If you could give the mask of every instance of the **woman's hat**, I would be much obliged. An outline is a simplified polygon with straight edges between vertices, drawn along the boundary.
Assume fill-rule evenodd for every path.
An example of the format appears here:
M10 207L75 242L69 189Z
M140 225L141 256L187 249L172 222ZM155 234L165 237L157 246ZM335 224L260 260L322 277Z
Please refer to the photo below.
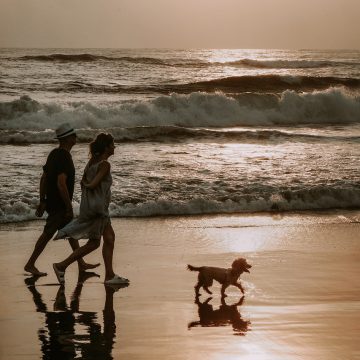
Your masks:
M68 136L76 134L75 130L67 123L65 123L61 125L55 130L56 135L55 139L59 139L64 138Z

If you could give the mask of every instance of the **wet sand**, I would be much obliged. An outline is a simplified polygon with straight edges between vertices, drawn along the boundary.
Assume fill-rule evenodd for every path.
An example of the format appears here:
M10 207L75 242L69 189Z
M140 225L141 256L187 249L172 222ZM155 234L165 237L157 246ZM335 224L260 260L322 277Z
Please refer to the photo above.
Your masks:
M24 275L23 266L42 230L43 221L29 223L1 225L0 237L0 359L138 359L247 359L265 360L282 359L360 359L360 347L358 339L360 334L360 269L359 212L354 212L339 213L238 216L240 215L133 219L112 219L116 235L114 262L116 271L132 281L127 288L115 289L103 286L104 270L103 264L96 272L100 277L91 277L79 284L76 263L67 270L65 288L58 285L50 264L65 257L70 251L70 246L64 241L51 242L36 264L40 270L48 272L48 276L36 279ZM219 284L214 285L211 300L204 292L196 304L194 294L196 274L186 270L186 264L228 267L235 258L243 255L253 266L251 273L242 275L242 283L246 291L244 299L235 287L228 288L225 302L221 302ZM87 261L102 262L100 249L87 257Z

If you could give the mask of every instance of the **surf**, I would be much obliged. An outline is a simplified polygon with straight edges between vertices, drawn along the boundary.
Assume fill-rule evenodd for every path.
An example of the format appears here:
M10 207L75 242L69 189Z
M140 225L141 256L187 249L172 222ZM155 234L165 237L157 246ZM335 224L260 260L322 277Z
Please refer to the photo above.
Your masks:
M118 140L126 137L126 131L121 129L137 129L132 131L127 130L129 138L135 139L137 130L140 137L162 136L166 128L168 138L184 136L201 138L209 136L216 137L217 133L184 130L180 135L178 128L221 128L271 126L325 126L334 125L343 126L360 124L360 96L337 87L323 91L316 91L304 93L298 93L294 91L286 91L279 95L270 94L245 94L233 97L220 93L210 93L195 92L187 95L177 94L157 97L151 100L101 104L85 102L76 102L63 104L39 102L26 95L14 101L0 102L0 143L22 143L33 142L37 143L53 141L51 132L60 122L68 121L79 130L79 141L87 141L94 131L106 129L120 135ZM156 135L153 130L148 130L148 134L140 128L157 129ZM243 135L238 134L239 142ZM234 137L233 133L228 135Z

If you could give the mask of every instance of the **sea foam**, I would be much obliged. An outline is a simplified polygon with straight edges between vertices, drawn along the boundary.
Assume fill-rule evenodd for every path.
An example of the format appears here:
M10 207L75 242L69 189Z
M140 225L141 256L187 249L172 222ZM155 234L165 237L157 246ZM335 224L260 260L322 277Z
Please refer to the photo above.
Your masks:
M80 141L87 141L93 137L95 131L106 129L119 135L118 141L126 139L125 131L129 135L128 140L136 140L136 130L125 130L147 127L219 128L243 126L251 127L262 126L334 125L356 124L360 122L360 99L358 95L339 88L333 88L325 91L298 93L294 91L285 91L279 96L268 94L245 94L232 97L219 93L212 94L197 92L186 95L173 94L168 96L160 96L152 100L123 103L98 104L85 102L64 104L46 103L40 103L26 96L14 101L0 103L0 143L39 143L53 141L53 130L60 124L66 121L70 123L78 130ZM141 134L143 138L147 134Z
M311 189L305 189L298 191L291 191L275 193L266 197L254 197L237 196L237 200L229 198L223 201L197 197L190 199L181 201L177 201L167 198L165 193L162 198L135 203L129 202L124 203L121 199L114 198L110 205L110 215L113 217L139 217L181 215L217 214L226 213L245 213L268 212L307 211L314 211L334 209L352 209L360 207L360 190L351 189L353 190L337 188L320 187ZM32 202L24 202L18 201L0 208L0 223L13 222L18 222L36 219L35 214L35 200L38 198L34 197ZM74 201L74 212L77 217L79 211L79 204Z

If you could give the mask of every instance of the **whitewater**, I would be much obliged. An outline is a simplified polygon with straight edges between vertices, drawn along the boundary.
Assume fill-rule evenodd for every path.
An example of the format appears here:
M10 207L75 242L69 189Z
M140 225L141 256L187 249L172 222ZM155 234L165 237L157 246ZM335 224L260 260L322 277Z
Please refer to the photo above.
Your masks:
M39 178L48 152L55 146L54 129L66 120L77 129L78 141L72 152L77 171L74 204L77 212L80 196L79 180L88 157L88 142L100 131L112 132L117 146L112 162L114 182L111 208L112 216L144 216L252 212L315 211L343 209L358 209L360 205L359 167L360 143L360 51L270 50L175 50L153 49L142 50L110 49L0 49L0 187L0 222L15 222L33 219L38 197Z

